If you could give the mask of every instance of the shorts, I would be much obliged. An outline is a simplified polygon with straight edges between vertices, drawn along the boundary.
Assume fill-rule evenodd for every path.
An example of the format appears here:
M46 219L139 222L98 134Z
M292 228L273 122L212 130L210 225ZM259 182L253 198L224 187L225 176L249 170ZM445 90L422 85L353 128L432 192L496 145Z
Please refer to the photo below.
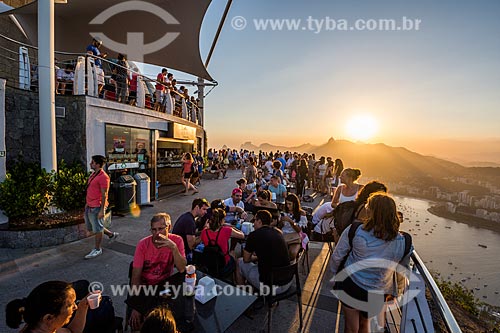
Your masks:
M88 231L93 231L91 232L98 233L103 232L104 228L104 219L99 219L98 216L99 213L101 208L99 207L91 208L93 207L87 207L85 208L84 217L85 223Z
M362 304L364 306L353 306L352 301L351 302L343 297L339 297L339 300L342 301L342 305L352 309L356 309L360 311L360 315L365 318L369 318L369 314L368 311L363 311L370 309L372 316L379 314L383 310L384 302L387 296L387 295L376 294L370 292L373 299L374 300L370 300L372 304L368 304L369 298L369 293L368 291L360 287L348 276L344 281L341 282L341 290L345 292L349 297L354 299ZM334 286L334 289L339 289ZM372 302L375 301L376 303Z
M104 85L105 83L104 72L102 68L98 67L96 67L96 73L98 85Z
M184 173L183 177L185 178L183 179L190 179L193 173L191 172L187 173Z
M259 291L261 283L259 276L258 265L252 262L246 263L243 260L243 258L238 258L238 266L241 274L247 281L251 285ZM293 279L285 285L279 286L275 286L276 288L275 290L277 294L283 293L289 289L293 281Z
M155 100L157 103L161 103L162 101L163 92L160 90L156 90L155 93Z

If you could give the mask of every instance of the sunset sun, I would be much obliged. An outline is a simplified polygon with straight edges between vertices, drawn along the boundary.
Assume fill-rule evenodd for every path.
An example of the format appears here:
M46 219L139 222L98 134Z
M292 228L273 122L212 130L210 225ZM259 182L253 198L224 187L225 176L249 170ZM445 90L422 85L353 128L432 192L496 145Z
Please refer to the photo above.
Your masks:
M376 134L378 130L378 124L375 118L369 115L364 114L354 116L348 120L345 127L348 138L353 140L360 141L368 140L372 138Z

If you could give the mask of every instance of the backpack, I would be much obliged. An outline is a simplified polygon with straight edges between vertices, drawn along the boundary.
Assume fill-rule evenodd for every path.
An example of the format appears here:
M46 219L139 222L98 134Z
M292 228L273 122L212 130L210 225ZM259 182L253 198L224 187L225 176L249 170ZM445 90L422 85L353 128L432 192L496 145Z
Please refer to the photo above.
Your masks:
M206 235L208 240L208 244L204 247L202 260L202 264L206 270L206 273L215 277L220 276L225 266L225 254L222 250L218 244L218 239L220 232L222 228L218 232L214 242L210 237L209 238L208 229L205 229Z
M337 232L339 237L345 229L353 222L356 217L358 210L359 204L355 201L349 201L339 204L333 211L334 225Z

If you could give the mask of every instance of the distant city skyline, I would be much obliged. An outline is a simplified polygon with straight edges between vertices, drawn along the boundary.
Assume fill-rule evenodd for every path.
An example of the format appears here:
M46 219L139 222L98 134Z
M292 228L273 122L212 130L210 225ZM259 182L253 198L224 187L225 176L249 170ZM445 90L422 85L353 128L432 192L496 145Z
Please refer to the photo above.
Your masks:
M257 145L266 142L278 145L292 146L308 143L318 145L333 137L338 139L357 140L346 131L347 121L358 115L368 115L377 121L377 132L362 141L370 143L382 142L392 146L423 147L424 140L430 148L434 139L475 141L499 139L500 111L500 23L496 17L500 9L500 2L492 0L478 2L445 0L437 2L427 0L416 3L383 0L379 1L270 1L257 0L250 2L234 1L208 69L219 85L206 99L206 125L210 147L220 147L224 144L235 147L248 140ZM345 19L351 23L359 19L393 19L399 22L404 17L420 21L419 31L309 31L307 20ZM200 43L204 59L227 1L214 0L210 6L202 28ZM260 19L301 20L302 26L294 31L258 31L253 22ZM236 30L234 20L240 16L246 19L247 24L244 30Z

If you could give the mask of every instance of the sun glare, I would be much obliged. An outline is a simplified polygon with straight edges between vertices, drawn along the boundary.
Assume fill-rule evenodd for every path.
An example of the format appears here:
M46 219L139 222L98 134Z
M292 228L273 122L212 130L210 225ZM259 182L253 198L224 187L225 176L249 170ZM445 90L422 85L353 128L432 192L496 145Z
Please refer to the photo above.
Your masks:
M376 134L378 129L378 125L376 119L369 115L357 115L350 118L346 124L346 132L348 137L353 140L360 141L368 140L372 138Z

